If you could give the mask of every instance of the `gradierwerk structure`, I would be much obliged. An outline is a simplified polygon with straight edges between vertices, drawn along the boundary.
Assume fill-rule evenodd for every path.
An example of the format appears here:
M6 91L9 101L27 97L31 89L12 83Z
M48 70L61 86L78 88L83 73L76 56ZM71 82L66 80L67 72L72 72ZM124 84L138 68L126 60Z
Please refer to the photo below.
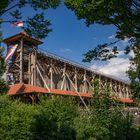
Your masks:
M100 88L102 88L108 84L112 92L118 97L121 102L126 103L132 103L130 90L128 88L128 83L124 81L118 79L112 76L105 75L89 68L76 63L58 56L54 54L49 53L38 48L38 45L42 44L42 42L31 37L24 32L20 33L10 37L3 40L3 42L7 44L7 50L9 50L10 46L17 45L17 47L13 54L13 55L7 66L6 78L8 83L9 83L10 87L8 94L14 96L23 96L26 98L30 98L31 102L36 102L41 94L56 95L63 95L74 96L80 99L86 107L85 100L91 98L94 93L94 84L92 84L95 79L98 79Z

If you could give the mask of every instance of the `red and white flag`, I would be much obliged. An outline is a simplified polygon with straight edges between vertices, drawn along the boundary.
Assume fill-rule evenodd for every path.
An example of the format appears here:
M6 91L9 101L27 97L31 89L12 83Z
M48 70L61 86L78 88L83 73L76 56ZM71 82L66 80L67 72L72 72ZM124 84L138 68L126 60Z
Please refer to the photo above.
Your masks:
M14 23L11 25L18 27L23 27L24 23L22 21L18 21Z
M15 51L17 48L18 44L14 45L8 50L8 51L6 56L4 60L6 64L7 62L8 64L8 62L13 55Z

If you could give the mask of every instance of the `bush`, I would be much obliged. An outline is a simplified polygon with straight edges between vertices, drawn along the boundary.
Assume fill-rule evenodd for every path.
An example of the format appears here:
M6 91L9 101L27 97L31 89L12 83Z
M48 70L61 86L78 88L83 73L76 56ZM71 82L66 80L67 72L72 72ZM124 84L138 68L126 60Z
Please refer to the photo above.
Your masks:
M12 99L6 95L0 95L0 140L42 140L56 140L54 139L61 140L97 140L140 140L140 128L135 128L132 124L131 118L129 114L124 117L121 112L119 108L112 108L115 110L110 110L111 104L107 95L105 98L96 98L96 102L92 101L92 106L88 108L90 108L90 114L76 105L72 98L66 97L60 97L56 96L50 97L45 97L41 98L40 103L32 105L23 103L19 100ZM105 102L106 99L107 97L107 102ZM101 104L101 106L98 105Z

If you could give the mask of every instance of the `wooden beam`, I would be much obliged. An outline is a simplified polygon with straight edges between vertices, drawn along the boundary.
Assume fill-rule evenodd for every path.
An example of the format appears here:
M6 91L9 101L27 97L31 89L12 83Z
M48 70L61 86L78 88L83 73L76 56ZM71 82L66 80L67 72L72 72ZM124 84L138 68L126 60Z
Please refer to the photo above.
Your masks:
M41 73L38 66L36 64L37 71L38 71L41 78L44 83L45 86L48 90L50 93L50 90L48 86Z
M20 83L24 82L23 81L23 38L21 38L20 43Z

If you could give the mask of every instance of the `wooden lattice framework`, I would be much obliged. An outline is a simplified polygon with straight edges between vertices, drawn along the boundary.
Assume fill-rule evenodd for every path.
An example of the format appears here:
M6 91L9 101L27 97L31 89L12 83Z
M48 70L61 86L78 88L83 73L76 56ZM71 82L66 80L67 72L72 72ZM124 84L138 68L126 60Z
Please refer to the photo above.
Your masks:
M128 88L128 84L125 82L112 77L104 75L88 68L75 63L47 52L42 51L38 49L38 45L43 43L27 35L27 34L23 32L18 34L4 40L4 41L7 45L7 50L11 44L12 45L18 44L18 47L16 51L13 56L11 61L7 67L7 81L11 84L23 83L41 87L47 88L48 92L51 92L52 89L56 89L66 91L71 91L76 92L79 96L81 99L80 93L89 93L93 92L95 86L91 84L93 80L98 79L99 79L100 88L104 87L105 85L109 85L112 91L121 98L127 98L131 97L130 92Z

